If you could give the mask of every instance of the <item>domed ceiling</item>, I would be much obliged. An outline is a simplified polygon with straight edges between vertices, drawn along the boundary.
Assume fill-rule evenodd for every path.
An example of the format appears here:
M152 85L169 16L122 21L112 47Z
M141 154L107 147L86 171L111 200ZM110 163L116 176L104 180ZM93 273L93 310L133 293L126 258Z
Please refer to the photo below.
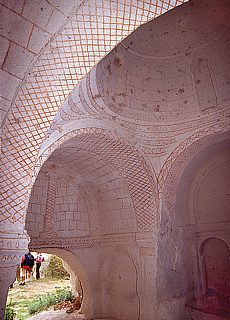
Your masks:
M211 1L192 1L140 27L128 37L100 62L97 68L97 85L101 96L108 108L116 114L125 118L148 121L155 123L173 123L201 117L223 108L230 102L230 63L229 59L230 45L229 37L230 17L230 1L222 0L215 3L215 9L207 5ZM227 63L219 65L219 59Z

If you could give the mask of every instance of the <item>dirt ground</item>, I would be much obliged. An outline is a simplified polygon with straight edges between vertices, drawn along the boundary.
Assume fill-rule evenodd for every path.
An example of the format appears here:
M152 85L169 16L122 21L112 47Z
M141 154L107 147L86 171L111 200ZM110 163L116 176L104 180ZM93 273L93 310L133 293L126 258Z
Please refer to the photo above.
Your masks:
M45 311L38 314L28 319L29 320L87 320L84 316L76 313L67 314L64 310L60 311Z
M70 289L70 282L69 280L61 279L52 279L42 278L44 279L34 280L28 282L23 286L19 285L16 281L12 289L9 289L8 298L9 299L17 299L19 295L25 298L31 299L39 294L51 293L56 291L57 289L69 287Z
M8 297L7 299L7 303L11 302L16 313L16 320L25 320L32 316L28 312L27 307L30 301L35 297L42 294L51 293L49 294L55 293L57 289L66 288L70 288L70 284L69 280L62 279L58 280L44 278L37 280L32 280L31 282L27 282L23 287L16 282L15 281L13 288L9 289Z
M88 319L83 316L85 315L78 314L76 313L68 314L64 311L45 311L33 317L28 319L29 320L115 320L111 318L101 319Z
M44 278L39 280L35 280L28 282L23 286L21 286L16 282L13 287L9 291L7 301L9 302L11 301L15 310L17 314L15 320L94 320L92 319L87 319L84 315L74 312L69 314L64 310L54 311L51 306L51 310L44 311L32 316L28 313L27 306L31 299L39 295L48 293L52 294L52 292L55 293L57 289L64 288L70 288L70 284L69 280L62 280L64 279L57 280ZM103 320L105 319L93 319L96 320ZM106 318L106 320L114 320Z

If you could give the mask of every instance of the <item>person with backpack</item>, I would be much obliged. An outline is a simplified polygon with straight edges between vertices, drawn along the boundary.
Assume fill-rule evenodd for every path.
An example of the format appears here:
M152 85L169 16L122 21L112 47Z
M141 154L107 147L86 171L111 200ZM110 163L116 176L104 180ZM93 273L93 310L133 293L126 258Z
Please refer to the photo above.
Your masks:
M22 259L21 263L22 273L22 283L21 281L20 285L25 285L25 282L29 281L30 279L34 264L34 256L29 252L23 256Z
M40 269L42 262L46 261L45 260L41 253L38 253L35 260L36 260L36 278L37 280L40 279Z

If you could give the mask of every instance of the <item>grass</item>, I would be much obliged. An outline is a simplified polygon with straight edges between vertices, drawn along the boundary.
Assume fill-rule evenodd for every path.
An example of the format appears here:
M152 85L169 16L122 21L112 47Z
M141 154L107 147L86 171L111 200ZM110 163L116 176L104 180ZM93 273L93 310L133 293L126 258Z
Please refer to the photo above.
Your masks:
M32 309L35 313L39 310L44 310L44 308L48 308L48 304L51 305L50 303L58 299L57 294L58 289L60 291L64 288L69 291L70 287L70 283L69 280L59 279L54 279L42 278L44 279L34 280L25 284L25 286L21 286L17 283L15 283L13 288L9 289L8 297L7 299L7 303L11 303L13 307L16 314L15 320L25 320L31 317ZM39 301L43 301L40 304Z
M47 293L44 295L40 295L32 299L28 306L29 313L32 314L45 310L46 310L50 307L57 304L58 303L64 301L68 301L72 300L73 297L71 292L69 289L63 288L61 289L57 289L55 293L53 294Z

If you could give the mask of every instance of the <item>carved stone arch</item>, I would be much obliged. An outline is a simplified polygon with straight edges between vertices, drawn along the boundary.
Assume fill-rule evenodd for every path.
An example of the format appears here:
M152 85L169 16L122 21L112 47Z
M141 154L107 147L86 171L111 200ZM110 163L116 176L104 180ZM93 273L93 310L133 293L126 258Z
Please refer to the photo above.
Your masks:
M180 159L180 155L187 150L190 146L195 145L196 141L198 147L197 152L199 152L199 145L203 145L206 138L207 142L208 143L212 143L213 136L214 138L213 142L215 142L216 138L218 142L218 133L222 133L227 132L229 128L229 124L227 123L223 123L221 124L217 124L204 129L197 132L189 137L185 140L181 142L179 146L171 153L165 162L159 174L158 178L158 182L159 192L161 192L162 193L164 186L166 184L166 179L169 178L169 174L175 162ZM193 146L190 150L195 150Z
M92 303L93 297L91 285L87 268L86 267L84 259L82 258L80 254L73 253L73 252L65 248L58 248L43 246L45 247L39 246L33 246L29 249L36 251L59 256L63 261L63 262L67 264L66 268L70 275L73 288L70 288L74 291L74 286L79 287L78 290L81 289L83 290L83 302L81 308L81 312L88 317L91 317L93 313L93 305Z
M229 316L229 303L230 281L230 251L229 247L225 241L220 237L216 237L212 236L205 239L201 244L199 250L201 261L202 283L202 291L204 299L207 305L202 306L206 313L211 313ZM208 299L215 299L215 306L208 310L207 306L213 304L208 303ZM199 302L196 307L199 308Z
M34 177L35 178L43 164L48 158L52 159L55 154L55 150L66 145L71 146L71 143L80 148L87 148L99 155L103 159L115 167L120 173L128 187L132 199L137 221L138 231L151 231L157 220L158 204L157 186L152 174L152 170L143 156L136 147L134 147L116 134L116 132L109 132L108 130L94 127L83 128L83 127L72 131L62 135L62 133L56 141L51 141L49 146L46 145L35 166Z
M204 255L205 246L208 241L212 240L216 240L221 243L224 244L222 245L226 248L226 252L230 257L230 251L229 247L226 242L222 239L218 237L209 237L211 238L207 238L204 240L203 241L200 246L199 252L201 256Z
M221 144L228 144L229 134L228 127L222 126L224 127L215 126L197 133L187 139L177 148L174 151L170 156L164 165L158 178L159 183L159 187L162 191L162 200L164 201L165 207L167 207L169 214L174 214L176 206L176 194L178 191L178 185L186 167L190 164L195 157L200 154L207 149L207 151L214 145L218 145L220 142L219 146L221 149Z
M199 245L200 241L209 235L215 237L226 234L226 237L229 238L224 230L228 227L228 222L224 225L225 221L218 222L216 219L216 224L212 221L198 221L190 209L189 202L191 196L192 184L197 188L196 180L196 176L202 168L209 165L210 161L221 159L221 157L229 157L229 131L222 127L215 126L202 131L192 136L182 143L170 156L168 161L165 165L164 169L166 169L165 182L162 184L160 229L158 235L159 251L158 260L160 271L158 281L162 283L163 290L159 289L158 294L160 298L165 304L167 299L172 299L176 291L182 308L186 304L197 309L196 300L199 305L202 294L202 281L201 277L202 269L199 256ZM165 251L167 252L167 257L162 257ZM209 190L206 189L207 195ZM188 316L184 313L184 317Z
M5 174L2 189L3 195L1 220L10 225L14 224L17 229L23 229L28 196L28 185L39 148L55 115L68 95L93 66L98 62L116 45L140 25L187 1L185 0L168 0L158 4L134 0L128 4L115 0L101 1L83 1L65 27L56 35L38 58L31 65L14 98L4 124L4 133L2 165ZM111 30L120 30L115 33ZM20 174L16 173L20 170Z

